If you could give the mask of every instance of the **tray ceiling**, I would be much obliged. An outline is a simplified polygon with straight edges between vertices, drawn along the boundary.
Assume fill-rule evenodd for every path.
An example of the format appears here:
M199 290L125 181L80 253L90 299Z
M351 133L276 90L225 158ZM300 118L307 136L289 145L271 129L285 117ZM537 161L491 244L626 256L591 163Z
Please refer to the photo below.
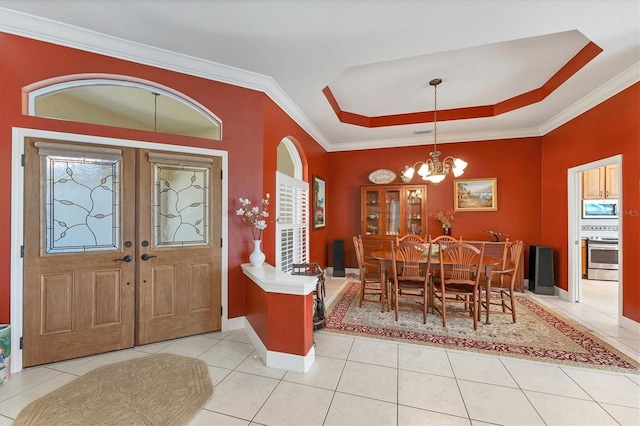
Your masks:
M0 0L0 29L140 61L195 74L265 91L329 151L432 143L431 136L423 134L433 127L429 114L411 123L369 127L341 121L340 111L371 118L433 111L433 89L428 82L435 77L444 80L438 88L438 143L542 135L640 79L640 1L538 1L534 0L488 1L461 0L455 1L250 1L213 0L115 1L30 1ZM472 118L440 114L441 110L463 111L471 107L491 106L536 90L544 95L502 113ZM577 56L587 46L593 47L592 57L575 66ZM572 69L557 80L552 79L569 64ZM46 18L39 26L23 17ZM221 65L209 74L204 64Z

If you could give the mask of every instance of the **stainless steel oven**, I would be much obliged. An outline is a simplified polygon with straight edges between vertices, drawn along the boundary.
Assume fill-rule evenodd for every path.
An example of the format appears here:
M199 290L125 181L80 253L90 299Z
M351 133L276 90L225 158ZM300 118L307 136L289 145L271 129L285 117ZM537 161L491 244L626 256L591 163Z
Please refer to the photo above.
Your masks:
M619 266L618 259L619 247L617 239L597 238L589 238L587 241L587 278L595 280L618 281L619 277Z

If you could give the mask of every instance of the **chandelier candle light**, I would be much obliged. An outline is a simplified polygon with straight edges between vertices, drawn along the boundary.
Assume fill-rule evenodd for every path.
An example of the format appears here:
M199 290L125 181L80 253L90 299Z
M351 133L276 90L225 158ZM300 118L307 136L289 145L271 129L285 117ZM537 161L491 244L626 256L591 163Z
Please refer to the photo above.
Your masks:
M257 266L261 266L265 260L265 256L260 247L262 234L263 230L267 228L267 223L265 219L269 216L268 210L269 204L270 194L267 193L265 199L262 199L262 212L258 206L251 206L251 200L240 198L241 207L236 211L236 215L241 216L243 221L249 226L254 242L254 249L249 258L252 265Z
M441 154L437 147L437 87L443 80L438 78L430 81L429 84L434 87L434 149L430 153L431 158L424 161L418 161L412 167L406 166L401 173L401 180L406 183L411 182L417 167L420 166L417 171L418 175L424 180L434 183L438 183L444 180L451 171L455 177L459 177L464 173L464 169L467 167L467 163L461 159L448 156L444 158L441 162L439 158Z

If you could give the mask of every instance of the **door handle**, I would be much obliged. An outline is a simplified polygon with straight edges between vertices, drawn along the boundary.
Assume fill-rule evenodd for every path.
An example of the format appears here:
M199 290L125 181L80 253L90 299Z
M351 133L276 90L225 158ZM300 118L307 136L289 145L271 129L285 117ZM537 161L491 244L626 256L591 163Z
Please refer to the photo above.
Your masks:
M157 257L154 255L150 255L146 253L142 255L141 258L144 261L146 261L152 258L153 258Z
M114 259L115 262L120 261L126 262L130 262L134 259L133 258L131 255L126 255L121 259Z

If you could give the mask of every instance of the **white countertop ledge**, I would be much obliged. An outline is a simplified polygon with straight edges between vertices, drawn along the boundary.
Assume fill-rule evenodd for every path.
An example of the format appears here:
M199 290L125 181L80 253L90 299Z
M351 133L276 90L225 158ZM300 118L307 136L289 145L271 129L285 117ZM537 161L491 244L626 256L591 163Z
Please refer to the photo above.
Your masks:
M316 287L317 277L287 274L266 263L258 267L254 266L249 263L241 265L244 274L250 278L266 292L299 295L306 295L314 291Z

